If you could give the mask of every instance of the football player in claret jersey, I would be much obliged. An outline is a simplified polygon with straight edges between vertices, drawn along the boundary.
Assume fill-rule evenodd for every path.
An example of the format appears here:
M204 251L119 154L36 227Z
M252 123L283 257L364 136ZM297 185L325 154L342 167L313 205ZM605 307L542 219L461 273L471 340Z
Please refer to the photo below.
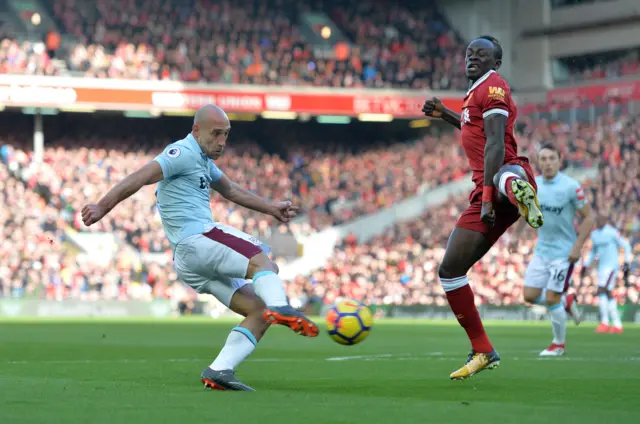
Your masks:
M559 152L553 145L543 145L539 152L539 162L543 175L536 177L538 196L545 218L545 225L538 230L538 238L533 257L526 271L524 285L524 300L529 303L547 306L552 325L553 339L549 347L540 352L540 356L561 356L565 354L567 317L571 316L576 324L580 323L580 311L574 294L566 294L571 285L575 264L581 256L581 251L593 227L593 220L590 206L583 190L577 181L560 171L561 159ZM522 220L515 225L510 244L510 252L517 251L520 238L525 225ZM574 226L575 217L579 215L582 219L577 235Z
M619 269L619 251L622 247L625 255L623 269L625 283L628 279L629 268L632 257L632 249L630 243L612 226L608 224L608 217L601 213L597 219L597 227L591 234L592 248L581 272L583 278L588 268L598 257L598 269L597 274L600 318L601 317L600 325L596 328L596 333L622 333L623 329L618 310L617 303L612 294L616 282Z
M514 135L514 124L517 112L508 83L497 73L502 63L502 49L495 37L483 36L472 41L466 51L466 72L470 85L460 114L445 107L439 99L435 98L425 101L422 110L426 116L442 119L461 130L462 145L467 155L473 175L474 189L470 195L470 206L463 212L450 236L439 271L439 277L451 309L470 340L472 349L464 365L449 376L455 380L466 379L485 369L493 369L499 365L500 357L487 336L474 301L474 295L466 275L470 268L484 256L506 230L522 215L532 227L537 228L543 224L543 216L538 204L533 172L526 157L517 156L517 147Z

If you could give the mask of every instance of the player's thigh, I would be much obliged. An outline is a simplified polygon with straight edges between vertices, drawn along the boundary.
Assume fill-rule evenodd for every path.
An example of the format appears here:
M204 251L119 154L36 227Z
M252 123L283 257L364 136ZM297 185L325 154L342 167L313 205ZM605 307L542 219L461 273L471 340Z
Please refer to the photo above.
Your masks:
M267 246L245 234L230 227L221 226L213 229L205 234L193 236L186 239L176 247L176 261L182 262L189 271L213 280L223 277L238 278L245 278L251 259L263 253Z
M525 274L524 280L525 294L525 298L530 301L532 295L536 300L543 289L547 288L551 278L551 274L546 260L538 256L534 255L531 260ZM526 295L530 293L530 297Z
M485 255L492 245L485 235L480 232L467 228L456 227L452 232L448 241L444 257L440 265L439 273L442 278L453 278L465 275L470 268L480 259Z
M548 290L557 293L563 293L567 292L572 283L575 264L565 259L558 259L552 261L548 264L550 275L547 287Z
M181 270L176 267L178 276L184 283L188 285L200 294L208 294L213 296L220 302L234 311L243 315L240 311L247 311L246 304L241 302L242 308L233 309L235 295L239 290L246 291L245 287L248 286L251 288L250 282L242 278L220 277L212 279L186 271Z
M602 269L598 268L598 287L603 289L606 291L611 291L615 286L617 273L617 269L609 267L603 267Z

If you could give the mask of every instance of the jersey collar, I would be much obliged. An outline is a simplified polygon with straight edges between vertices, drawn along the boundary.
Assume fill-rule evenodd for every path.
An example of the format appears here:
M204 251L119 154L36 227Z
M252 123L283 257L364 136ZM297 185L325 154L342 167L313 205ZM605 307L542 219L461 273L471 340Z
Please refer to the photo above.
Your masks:
M191 132L190 132L186 138L192 145L196 150L196 151L200 151L201 156L204 158L206 158L206 156L204 152L199 144Z
M543 178L543 181L548 184L555 184L559 179L561 174L559 171L556 175L556 176L549 180Z
M477 80L476 81L469 89L467 92L467 96L468 95L476 88L486 80L492 74L496 72L495 70L491 70L485 74Z

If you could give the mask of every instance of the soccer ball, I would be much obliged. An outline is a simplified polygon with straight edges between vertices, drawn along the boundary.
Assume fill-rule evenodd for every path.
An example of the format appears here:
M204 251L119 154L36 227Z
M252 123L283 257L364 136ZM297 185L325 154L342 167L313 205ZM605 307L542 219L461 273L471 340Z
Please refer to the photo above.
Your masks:
M335 342L345 345L353 345L361 342L368 337L371 331L373 322L373 318L371 310L365 305L360 302L353 300L341 300L332 306L325 318L329 335Z

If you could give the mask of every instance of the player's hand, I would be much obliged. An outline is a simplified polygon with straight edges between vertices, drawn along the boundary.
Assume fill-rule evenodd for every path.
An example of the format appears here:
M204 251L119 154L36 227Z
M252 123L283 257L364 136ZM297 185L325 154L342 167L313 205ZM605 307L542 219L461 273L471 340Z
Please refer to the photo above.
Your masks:
M568 259L570 263L577 263L581 256L581 249L574 247L571 251L569 255Z
M81 212L82 218L84 225L89 226L101 220L107 212L106 209L96 204L91 204L83 207Z
M441 100L436 97L430 99L425 101L421 111L428 117L441 118L445 111L445 107Z
M283 201L279 202L274 202L272 206L272 210L271 215L281 222L286 223L296 216L300 208L294 205L293 205L291 201Z
M481 210L481 220L486 224L492 227L495 223L496 215L492 202L483 202Z

